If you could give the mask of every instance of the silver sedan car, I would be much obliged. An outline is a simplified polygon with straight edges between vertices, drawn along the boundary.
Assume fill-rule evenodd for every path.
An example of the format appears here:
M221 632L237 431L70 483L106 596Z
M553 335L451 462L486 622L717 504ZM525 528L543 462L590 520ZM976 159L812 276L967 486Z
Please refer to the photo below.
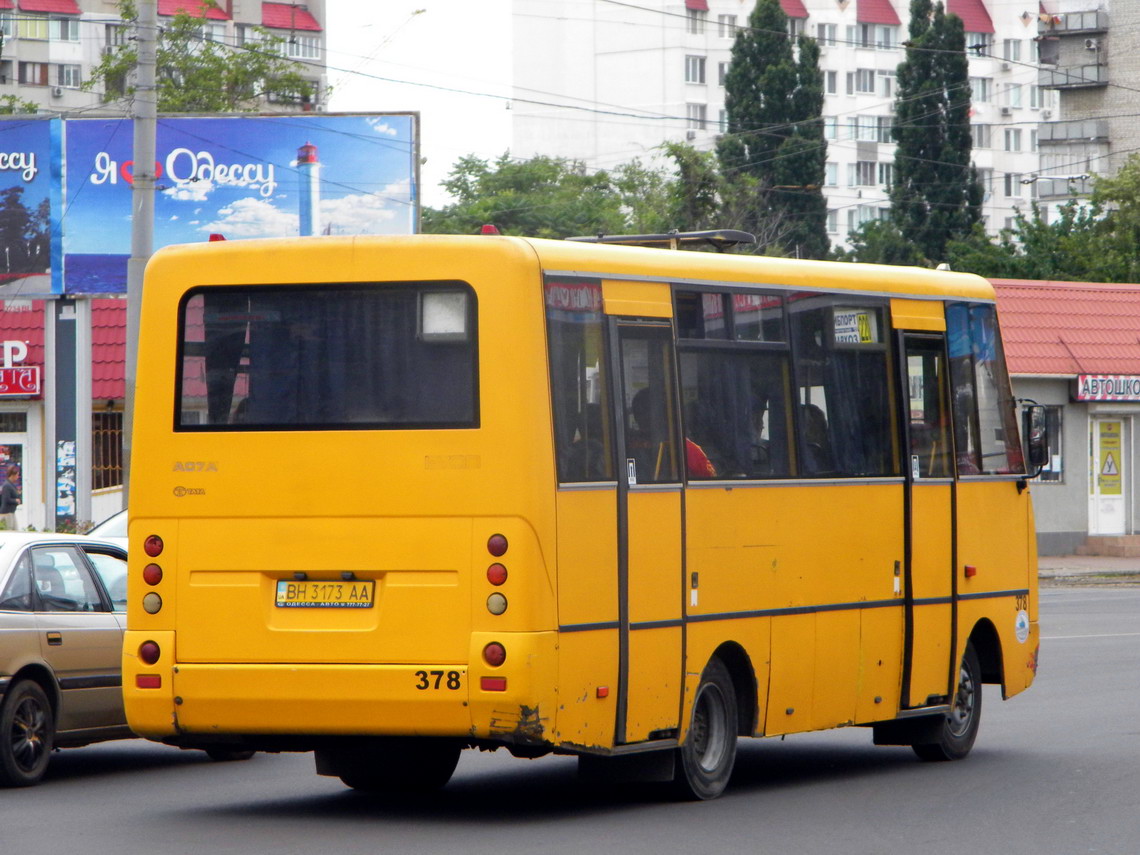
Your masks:
M37 783L45 772L52 749L133 736L126 724L121 691L121 649L125 618L127 566L125 548L109 540L50 533L1 532L0 537L0 786L27 786Z

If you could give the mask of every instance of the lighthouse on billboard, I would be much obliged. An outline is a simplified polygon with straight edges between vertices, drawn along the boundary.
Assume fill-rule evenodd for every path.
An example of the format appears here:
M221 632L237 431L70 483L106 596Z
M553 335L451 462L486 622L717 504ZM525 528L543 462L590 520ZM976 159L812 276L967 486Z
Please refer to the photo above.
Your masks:
M319 204L320 200L319 181L320 164L316 145L307 142L298 149L297 162L299 181L299 234L303 237L320 233L320 225Z

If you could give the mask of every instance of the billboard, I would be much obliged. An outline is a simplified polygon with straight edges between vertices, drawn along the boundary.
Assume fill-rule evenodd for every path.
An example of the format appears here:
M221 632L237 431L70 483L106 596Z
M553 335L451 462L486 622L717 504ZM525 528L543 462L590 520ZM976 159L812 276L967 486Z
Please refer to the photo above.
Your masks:
M0 297L50 294L58 287L59 267L58 215L60 208L60 181L61 171L60 120L29 117L14 117L0 121Z
M159 117L157 126L154 249L176 243L203 242L216 233L230 239L305 235L410 234L416 230L418 212L416 115L410 114L335 115L311 113L285 116ZM72 119L64 121L65 214L62 218L62 274L51 289L57 294L125 294L131 239L133 127L130 119ZM3 214L3 195L0 189L0 218Z

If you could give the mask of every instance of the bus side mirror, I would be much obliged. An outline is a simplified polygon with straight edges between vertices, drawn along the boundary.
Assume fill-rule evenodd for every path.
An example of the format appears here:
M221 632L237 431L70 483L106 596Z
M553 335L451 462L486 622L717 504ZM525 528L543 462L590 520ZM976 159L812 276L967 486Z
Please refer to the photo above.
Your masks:
M1023 434L1026 444L1026 457L1029 470L1029 477L1035 477L1050 463L1049 450L1050 446L1045 412L1045 408L1040 405L1032 404L1024 407L1022 414L1023 426Z

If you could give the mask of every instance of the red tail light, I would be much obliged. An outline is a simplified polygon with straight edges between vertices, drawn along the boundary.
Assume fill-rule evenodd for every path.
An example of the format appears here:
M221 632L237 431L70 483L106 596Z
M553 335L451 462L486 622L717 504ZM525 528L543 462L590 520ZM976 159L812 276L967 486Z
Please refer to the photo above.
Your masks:
M163 577L163 572L160 566L153 563L145 565L142 576L145 582L149 585L153 586L159 584Z
M495 691L499 692L506 691L507 687L507 679L504 677L492 677L484 676L480 678L480 688L484 691Z
M487 578L490 583L497 586L504 584L507 578L507 570L504 565L498 563L494 563L487 569Z
M494 534L488 539L487 547L490 554L496 557L500 557L507 551L508 545L507 539L502 534Z
M162 553L164 546L162 539L157 535L152 534L145 539L143 546L144 552L150 557L157 557Z
M497 667L503 664L506 658L506 651L502 644L497 642L493 642L486 645L483 651L483 657L486 663L493 667Z
M161 676L156 674L140 674L136 676L136 687L142 689L154 689L161 688Z

